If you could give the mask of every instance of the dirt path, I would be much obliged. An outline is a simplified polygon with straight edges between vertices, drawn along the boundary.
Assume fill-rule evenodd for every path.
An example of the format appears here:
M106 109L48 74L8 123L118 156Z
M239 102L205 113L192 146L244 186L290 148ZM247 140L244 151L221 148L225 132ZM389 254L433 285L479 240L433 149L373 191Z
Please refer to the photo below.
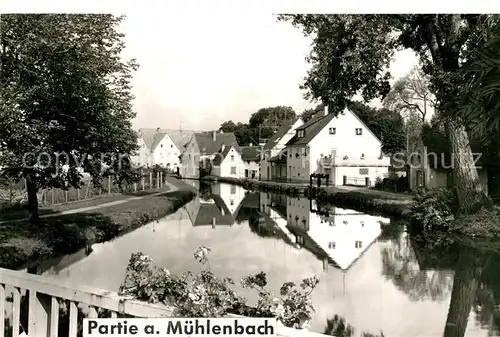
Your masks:
M94 210L126 203L130 201L142 199L149 197L177 191L179 188L171 183L167 181L163 184L168 187L168 191L163 191L151 194L133 197L127 197L126 199L113 201L96 205L85 207L71 209L52 213L43 214L38 217L43 218L47 218L56 216L72 214L84 212ZM0 224L5 223L9 223L21 221L25 221L29 218L20 218L16 219L0 221Z

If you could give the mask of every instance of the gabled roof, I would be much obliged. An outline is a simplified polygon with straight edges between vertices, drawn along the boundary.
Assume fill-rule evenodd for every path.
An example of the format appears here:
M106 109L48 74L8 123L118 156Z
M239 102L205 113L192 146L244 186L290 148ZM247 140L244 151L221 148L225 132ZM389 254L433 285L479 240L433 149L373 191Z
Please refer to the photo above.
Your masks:
M152 150L152 146L154 142L155 136L157 134L157 130L153 129L145 129L143 128L138 130L139 137L141 137L142 138L144 142L146 147L151 151Z
M337 115L331 113L326 115L319 115L314 117L306 123L296 129L297 130L305 130L304 137L299 138L295 135L286 145L288 146L295 145L305 145L309 143L319 132L325 128L330 121L337 117ZM369 132L378 142L382 143L380 139L373 133L359 117L356 113L346 108L342 113L343 115L347 112L352 113L353 117L357 119L365 130Z
M167 134L174 143L179 150L182 151L183 147L189 142L194 133L193 131L183 130L166 130Z
M286 135L290 129L294 124L297 120L299 118L294 118L296 119L289 120L285 120L282 125L273 135L267 142L264 146L264 149L268 150L273 148L279 141L282 137Z
M241 147L241 152L242 160L247 161L260 161L260 151L259 147L255 146L243 146L245 147Z
M165 136L168 135L169 137L179 150L182 151L183 147L187 144L193 135L195 131L185 130L156 129L144 128L138 129L138 136L142 138L146 146L150 151L154 151L154 150Z
M214 154L218 152L221 148L223 144L227 146L233 146L239 150L236 138L234 133L216 133L215 142L213 139L213 132L204 132L202 133L195 133L194 136L200 151L203 154Z
M218 151L215 157L212 162L215 165L220 165L221 163L226 157L230 151L234 146L225 146L225 144L222 145L224 145L224 149L222 152L222 149ZM236 149L238 152L237 148Z
M297 135L293 136L290 140L285 146L298 145L305 145L309 143L316 135L328 125L328 123L336 117L334 114L329 114L327 115L320 116L312 119L295 130L305 130L304 137L298 138Z
M154 151L155 149L160 143L167 134L166 132L160 132L162 131L158 132L154 135L153 142L151 146L151 151Z

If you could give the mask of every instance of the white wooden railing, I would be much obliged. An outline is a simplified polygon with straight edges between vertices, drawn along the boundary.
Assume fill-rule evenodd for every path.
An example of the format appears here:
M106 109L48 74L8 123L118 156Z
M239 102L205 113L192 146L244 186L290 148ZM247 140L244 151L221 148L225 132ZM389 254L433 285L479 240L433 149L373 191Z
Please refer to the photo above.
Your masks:
M68 337L77 337L78 323L84 318L78 315L78 308L88 309L87 317L96 319L99 309L108 309L111 313L110 317L116 318L119 313L136 317L171 317L173 312L171 308L161 305L143 302L108 291L84 286L75 286L61 280L30 274L23 272L0 268L0 337L4 337L6 327L5 320L7 315L13 330L12 337L18 337L20 332L21 297L24 293L28 298L28 323L26 328L28 336L45 337L58 337L60 307L61 301L69 301L69 322ZM325 337L325 335L285 327L280 325L277 332L279 336ZM12 296L12 305L6 300Z

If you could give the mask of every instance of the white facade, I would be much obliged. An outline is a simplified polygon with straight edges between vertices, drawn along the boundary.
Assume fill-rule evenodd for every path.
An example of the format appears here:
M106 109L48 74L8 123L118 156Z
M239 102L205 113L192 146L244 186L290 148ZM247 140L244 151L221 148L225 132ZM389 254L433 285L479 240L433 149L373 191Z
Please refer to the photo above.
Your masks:
M239 178L243 178L245 174L245 163L242 159L240 152L234 147L231 148L220 164L221 165L217 165L213 164L212 169L212 174L216 176L224 177Z
M308 233L307 234L341 269L347 270L378 237L381 233L381 225L391 222L390 220L382 217L373 216L346 209L336 208L331 209L336 214L331 214L327 217L310 211L311 206L309 199L299 198L301 199L287 197L288 225L300 228ZM316 209L316 205L313 200L311 208Z
M361 121L355 114L346 109L343 114L339 114L336 118L331 119L306 145L292 145L286 148L288 152L287 161L287 179L292 180L309 180L310 174L315 173L330 174L330 184L335 185L343 185L346 179L346 184L359 185L365 185L367 177L371 186L375 184L375 179L387 176L390 163L390 157L381 157L381 142ZM306 128L305 133L312 130Z
M295 134L295 129L299 127L304 124L301 118L298 118L295 122L282 137L278 139L274 146L273 146L265 153L264 158L261 163L260 170L260 175L262 180L271 180L271 163L266 160L278 155L284 148L285 150L286 145Z
M167 134L163 134L158 142L153 149L152 153L154 165L159 165L163 167L169 168L175 171L180 163L179 157L180 151L175 144Z

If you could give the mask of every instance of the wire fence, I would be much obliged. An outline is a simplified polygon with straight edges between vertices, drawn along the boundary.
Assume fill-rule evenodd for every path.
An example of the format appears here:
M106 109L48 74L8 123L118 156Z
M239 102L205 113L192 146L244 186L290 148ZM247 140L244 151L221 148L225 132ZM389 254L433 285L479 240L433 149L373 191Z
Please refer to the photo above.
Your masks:
M152 172L143 175L139 182L131 184L122 183L122 187L114 177L104 177L100 185L94 185L90 178L83 179L80 188L58 189L60 188L40 189L38 193L38 201L40 206L48 206L86 200L101 196L108 195L139 193L143 191L162 188L165 184L165 175L161 172L152 173ZM25 203L27 199L26 186L25 180L18 182L3 182L0 186L0 204L8 205Z

